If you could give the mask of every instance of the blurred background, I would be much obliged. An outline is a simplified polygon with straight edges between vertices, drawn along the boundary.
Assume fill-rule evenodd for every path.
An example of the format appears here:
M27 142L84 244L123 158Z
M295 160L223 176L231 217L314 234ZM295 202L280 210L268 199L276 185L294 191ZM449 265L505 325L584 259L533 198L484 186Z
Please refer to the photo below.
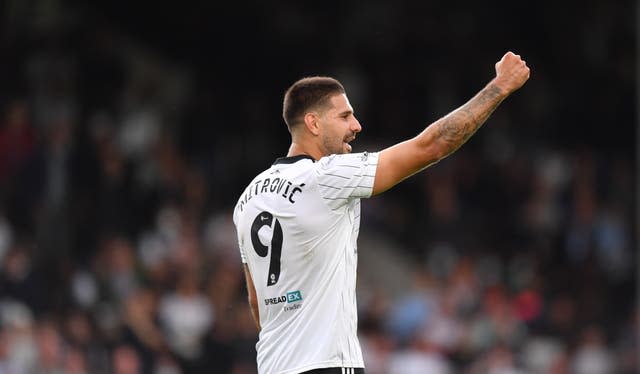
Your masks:
M533 2L322 1L160 3L54 0L3 0L0 9L0 373L255 373L256 330L251 319L231 215L237 198L251 178L287 152L290 138L281 117L282 94L292 82L306 75L330 75L342 80L363 127L353 151L376 151L417 134L423 127L465 102L494 76L494 65L508 49L521 54L533 71L529 82L500 107L481 130L454 155L388 192L363 203L358 293L360 337L368 373L638 373L639 365L638 253L637 248L637 2L629 0L541 1Z

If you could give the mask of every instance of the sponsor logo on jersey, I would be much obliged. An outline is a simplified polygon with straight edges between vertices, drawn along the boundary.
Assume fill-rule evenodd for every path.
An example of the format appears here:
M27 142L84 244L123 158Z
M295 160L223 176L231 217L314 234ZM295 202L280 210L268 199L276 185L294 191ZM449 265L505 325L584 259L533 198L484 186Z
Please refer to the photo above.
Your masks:
M300 301L303 299L301 294L300 291L295 291L291 292L288 292L286 296L287 296L287 302L290 303Z
M300 308L301 308L301 304L299 303L289 306L285 306L284 309L285 312L290 311L296 310Z
M286 297L285 296L281 296L279 297L266 299L264 300L266 305L273 305L281 303L286 301Z
M273 305L282 303L286 302L287 303L292 303L302 301L303 299L301 292L297 290L298 291L287 292L286 295L281 296L273 298L264 299L265 303L265 305Z

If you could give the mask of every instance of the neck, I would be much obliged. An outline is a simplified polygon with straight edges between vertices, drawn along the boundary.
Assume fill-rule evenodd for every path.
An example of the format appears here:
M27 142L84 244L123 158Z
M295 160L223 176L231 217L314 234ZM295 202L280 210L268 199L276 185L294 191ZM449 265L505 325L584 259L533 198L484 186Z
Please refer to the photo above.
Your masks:
M319 160L324 155L318 148L298 142L294 140L291 144L286 157L291 157L301 155L307 155L311 157L315 160Z

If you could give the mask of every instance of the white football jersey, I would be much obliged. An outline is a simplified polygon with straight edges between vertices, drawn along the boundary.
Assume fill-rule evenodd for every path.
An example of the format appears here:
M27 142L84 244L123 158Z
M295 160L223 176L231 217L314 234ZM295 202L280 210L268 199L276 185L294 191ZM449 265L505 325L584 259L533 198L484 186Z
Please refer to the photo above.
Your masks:
M356 297L357 241L360 219L360 198L371 197L378 159L378 153L355 153L323 157L317 162L307 156L280 158L267 170L258 175L243 192L234 210L234 217L242 260L249 267L257 294L261 329L257 346L258 373L296 373L324 367L365 367L357 335L357 314Z

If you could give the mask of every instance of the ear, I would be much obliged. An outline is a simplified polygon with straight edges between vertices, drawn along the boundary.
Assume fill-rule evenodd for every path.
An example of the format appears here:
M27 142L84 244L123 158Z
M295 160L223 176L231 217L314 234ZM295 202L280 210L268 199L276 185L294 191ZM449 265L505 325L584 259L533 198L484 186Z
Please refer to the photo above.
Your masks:
M319 131L319 126L318 122L319 116L314 112L309 112L305 114L304 119L304 123L306 127L312 134L316 136L319 135L320 129Z

